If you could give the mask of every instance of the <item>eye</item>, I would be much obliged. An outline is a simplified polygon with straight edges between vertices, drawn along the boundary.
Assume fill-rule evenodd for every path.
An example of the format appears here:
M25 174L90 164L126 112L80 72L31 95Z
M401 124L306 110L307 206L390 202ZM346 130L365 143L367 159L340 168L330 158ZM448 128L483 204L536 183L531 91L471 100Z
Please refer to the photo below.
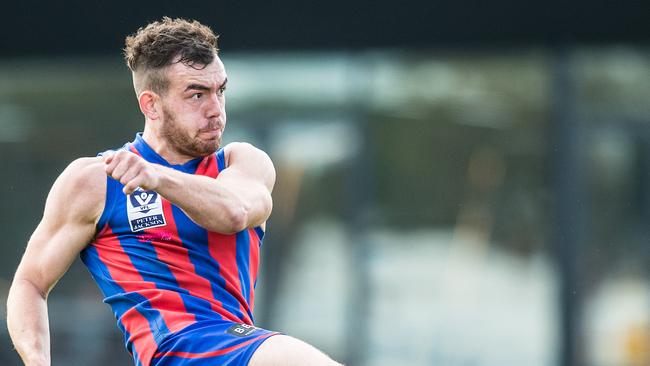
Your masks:
M193 95L192 93L191 99L198 99L202 98L203 94L204 93L194 93Z
M221 86L223 87L219 88L219 90L218 90L220 95L223 95L224 94L226 90L226 86Z

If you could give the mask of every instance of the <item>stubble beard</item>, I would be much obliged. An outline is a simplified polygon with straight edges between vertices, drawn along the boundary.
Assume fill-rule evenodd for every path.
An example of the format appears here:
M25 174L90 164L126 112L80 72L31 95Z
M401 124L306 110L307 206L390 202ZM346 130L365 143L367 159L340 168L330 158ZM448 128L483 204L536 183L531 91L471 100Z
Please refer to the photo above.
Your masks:
M221 136L216 141L205 141L195 136L195 137L188 136L186 132L181 129L176 118L175 113L163 106L163 111L164 121L161 127L161 135L169 144L174 149L178 152L186 156L195 157L203 157L214 153L219 149L221 142Z

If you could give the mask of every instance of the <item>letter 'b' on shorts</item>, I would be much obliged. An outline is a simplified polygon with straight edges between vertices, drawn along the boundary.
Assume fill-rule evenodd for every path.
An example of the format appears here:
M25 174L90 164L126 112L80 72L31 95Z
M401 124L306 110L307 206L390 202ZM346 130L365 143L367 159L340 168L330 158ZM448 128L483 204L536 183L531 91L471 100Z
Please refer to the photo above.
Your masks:
M164 340L151 361L151 366L213 366L217 365L228 366L246 366L256 349L268 338L279 333L244 324L222 321L202 322L191 325Z

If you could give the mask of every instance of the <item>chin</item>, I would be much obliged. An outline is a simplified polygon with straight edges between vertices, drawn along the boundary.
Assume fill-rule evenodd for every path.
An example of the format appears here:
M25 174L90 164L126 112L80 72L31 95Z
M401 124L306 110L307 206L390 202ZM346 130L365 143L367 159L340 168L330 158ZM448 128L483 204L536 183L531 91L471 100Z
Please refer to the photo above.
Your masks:
M201 145L198 150L202 153L201 156L206 156L215 153L220 147L220 141L215 141L214 143L210 143L204 144Z

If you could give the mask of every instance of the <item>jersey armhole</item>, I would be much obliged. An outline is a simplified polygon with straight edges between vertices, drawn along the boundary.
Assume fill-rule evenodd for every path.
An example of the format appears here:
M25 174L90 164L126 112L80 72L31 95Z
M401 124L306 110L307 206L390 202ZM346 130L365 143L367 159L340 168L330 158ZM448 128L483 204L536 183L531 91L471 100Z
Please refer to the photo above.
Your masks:
M255 231L260 241L260 245L262 240L265 234L265 232L262 228L261 226L256 226L255 228L254 226L254 231Z
M217 162L218 170L220 172L226 168L225 155L225 148L222 148L218 150L216 154L216 158Z
M104 208L96 226L96 235L98 235L102 232L106 225L112 213L115 202L115 193L119 186L116 180L107 175L106 178L106 188L105 197ZM131 143L127 143L119 150L128 149ZM116 150L108 150L97 155L102 156L109 152L113 152Z
M113 178L106 176L106 194L103 212L102 213L97 223L96 228L96 233L99 234L104 228L110 217L112 213L115 200L116 189L118 186Z

